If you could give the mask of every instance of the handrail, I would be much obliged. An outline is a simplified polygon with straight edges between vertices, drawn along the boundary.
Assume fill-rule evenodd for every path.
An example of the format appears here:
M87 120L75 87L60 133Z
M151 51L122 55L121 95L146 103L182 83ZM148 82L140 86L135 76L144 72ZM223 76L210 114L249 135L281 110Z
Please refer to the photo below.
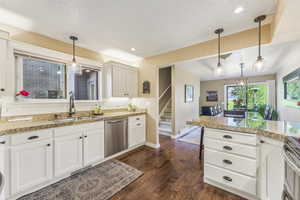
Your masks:
M162 98L171 86L171 84L170 84L159 97L159 100Z

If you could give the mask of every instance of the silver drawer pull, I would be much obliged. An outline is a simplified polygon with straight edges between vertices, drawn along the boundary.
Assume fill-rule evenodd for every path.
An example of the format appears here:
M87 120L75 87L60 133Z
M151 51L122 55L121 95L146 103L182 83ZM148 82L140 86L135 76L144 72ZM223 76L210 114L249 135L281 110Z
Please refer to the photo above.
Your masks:
M6 142L7 141L4 141L0 142L0 144L5 144Z
M223 146L223 149L230 151L232 150L232 147L228 146Z
M223 138L228 139L232 139L232 136L228 135L224 135Z
M225 159L224 158L223 163L230 165L232 165L232 161Z
M231 178L227 176L223 176L223 179L229 182L232 182L232 178Z
M136 120L140 120L140 118L136 118Z
M32 140L37 139L40 137L38 136L31 136L27 138L29 139L27 140Z
M140 126L141 126L141 123L139 123L135 125Z

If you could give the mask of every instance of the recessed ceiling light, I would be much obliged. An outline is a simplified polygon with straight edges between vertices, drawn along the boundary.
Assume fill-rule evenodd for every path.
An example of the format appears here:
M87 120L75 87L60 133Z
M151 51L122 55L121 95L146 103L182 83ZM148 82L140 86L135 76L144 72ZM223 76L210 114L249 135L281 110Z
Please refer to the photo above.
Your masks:
M136 49L135 48L131 48L131 51L136 51Z
M242 6L238 6L234 11L235 14L238 14L244 11L244 8Z

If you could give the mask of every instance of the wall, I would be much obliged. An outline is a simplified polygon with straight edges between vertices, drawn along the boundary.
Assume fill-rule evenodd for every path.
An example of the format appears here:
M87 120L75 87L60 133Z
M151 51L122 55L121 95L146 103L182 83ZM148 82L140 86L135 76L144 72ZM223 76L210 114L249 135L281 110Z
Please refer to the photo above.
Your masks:
M172 80L175 80L172 82L174 90L173 92L174 94L174 108L175 112L174 119L174 130L175 128L174 133L179 136L181 130L182 131L185 129L186 125L186 121L194 119L198 117L199 117L199 106L200 84L200 79L196 76L195 76L191 73L184 70L175 66L173 75ZM193 85L194 87L194 101L190 103L185 103L185 86L186 84Z
M294 42L290 48L291 48L291 50L288 54L288 56L282 57L282 61L277 65L279 65L281 70L277 73L277 86L278 84L277 91L278 96L277 94L278 109L280 120L293 121L295 121L300 122L300 108L296 108L285 106L282 101L283 101L284 97L284 87L282 79L286 75L300 67L300 58L299 54L300 50L300 41L295 41L297 42Z
M224 85L234 84L237 83L233 80L235 79L224 79L222 80L202 81L201 80L200 97L200 106L212 106L217 104L222 105L223 105L224 101ZM274 74L272 75L266 75L262 76L248 77L249 83L258 82L264 82L267 80L276 80L276 75ZM207 102L206 99L206 92L208 91L218 91L218 102Z

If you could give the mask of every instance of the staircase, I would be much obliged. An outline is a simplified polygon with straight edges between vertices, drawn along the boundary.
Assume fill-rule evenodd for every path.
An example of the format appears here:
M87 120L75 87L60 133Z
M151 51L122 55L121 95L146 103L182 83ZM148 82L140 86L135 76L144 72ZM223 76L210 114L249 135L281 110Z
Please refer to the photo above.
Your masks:
M172 132L172 101L170 100L167 104L165 108L161 114L160 116L159 127L159 133L163 135L167 135L170 136Z

